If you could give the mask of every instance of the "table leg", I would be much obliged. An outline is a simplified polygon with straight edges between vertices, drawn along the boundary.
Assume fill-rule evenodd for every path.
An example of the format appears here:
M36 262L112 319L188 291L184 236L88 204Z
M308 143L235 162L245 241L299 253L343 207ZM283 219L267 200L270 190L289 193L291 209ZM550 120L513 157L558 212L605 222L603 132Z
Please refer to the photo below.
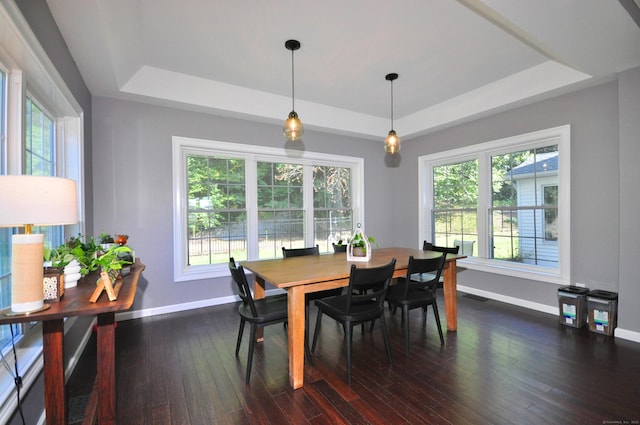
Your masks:
M289 371L290 383L293 389L297 389L302 387L304 383L304 364L305 350L304 346L305 332L305 293L302 286L295 286L288 289L288 339L289 361Z
M97 318L97 375L96 379L98 387L99 402L98 409L98 423L101 425L116 425L116 399L115 395L116 391L115 366L115 323L114 312L99 314Z
M444 279L443 288L446 314L447 324L447 330L452 332L457 330L457 273L456 260L447 261L444 271Z
M43 321L43 350L46 423L48 425L65 424L67 412L65 394L64 363L63 350L63 338L64 332L63 323L63 319L56 319Z
M265 297L265 280L255 275L254 284L254 293L253 295L254 299L261 299ZM264 339L263 334L263 327L258 327L256 330L256 341L261 343Z

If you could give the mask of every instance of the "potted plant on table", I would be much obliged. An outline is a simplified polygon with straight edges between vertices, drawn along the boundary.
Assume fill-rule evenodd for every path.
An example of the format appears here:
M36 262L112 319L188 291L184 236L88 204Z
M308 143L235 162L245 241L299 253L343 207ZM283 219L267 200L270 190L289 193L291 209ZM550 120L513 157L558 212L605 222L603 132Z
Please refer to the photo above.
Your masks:
M112 282L116 280L121 269L126 265L132 264L128 257L127 259L123 254L132 252L130 248L126 246L120 246L116 245L111 247L104 253L98 256L93 260L93 264L97 270L99 267L101 275L106 272Z
M54 249L45 248L44 253L44 262L52 267L63 268L65 277L65 288L73 287L81 277L86 275L91 271L95 270L93 263L94 258L98 249L92 237L87 243L83 243L80 234L76 237L72 237L65 243Z
M371 244L375 242L375 238L366 236L360 227L358 227L349 241L347 249L347 261L368 261L371 257Z

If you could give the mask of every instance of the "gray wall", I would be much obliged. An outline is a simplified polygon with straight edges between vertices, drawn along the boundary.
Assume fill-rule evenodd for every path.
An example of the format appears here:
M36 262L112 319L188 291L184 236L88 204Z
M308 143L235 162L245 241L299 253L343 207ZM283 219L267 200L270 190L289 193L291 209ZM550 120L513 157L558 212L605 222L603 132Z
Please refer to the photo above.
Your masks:
M93 128L94 206L95 232L122 233L130 235L129 244L147 267L143 274L142 291L136 298L134 309L155 309L175 304L190 303L234 294L229 278L173 283L172 194L172 170L171 153L172 135L272 147L285 147L280 123L272 125L178 110L100 97L93 99ZM394 208L387 200L385 195L393 192L389 171L385 169L382 139L378 142L317 132L307 129L304 136L304 148L312 152L334 153L365 158L365 221L367 234L375 236L381 246L390 244L393 237L393 226L387 222Z
M639 263L640 253L640 168L638 164L640 157L640 67L620 74L618 87L619 97L620 146L619 153L620 206L619 251L619 328L640 332L640 269Z
M637 221L639 203L637 195L640 188L637 161L639 157L638 118L640 109L638 77L640 70L636 69L624 74L618 82L611 82L504 112L437 132L405 143L402 153L402 167L395 170L394 183L407 188L407 193L393 192L394 204L405 204L405 208L395 210L396 218L394 222L410 224L396 227L394 244L415 246L418 218L418 205L417 158L423 155L566 124L571 124L571 185L572 195L571 238L571 283L585 283L590 289L602 289L620 292L619 326L640 333L640 315L634 306L640 299L636 280L639 273L637 263L640 234ZM459 284L474 288L549 306L557 306L557 286L549 284L468 270L459 273Z

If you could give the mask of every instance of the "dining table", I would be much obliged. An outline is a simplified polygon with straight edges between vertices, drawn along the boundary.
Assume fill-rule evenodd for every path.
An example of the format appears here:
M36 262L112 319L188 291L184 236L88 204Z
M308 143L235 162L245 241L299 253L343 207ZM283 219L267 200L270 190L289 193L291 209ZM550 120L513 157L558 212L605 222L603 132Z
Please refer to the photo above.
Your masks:
M321 255L247 261L238 262L254 275L254 299L265 298L265 289L268 283L287 292L288 298L288 347L290 383L294 390L304 386L305 294L340 287L348 286L351 268L354 263L357 267L370 268L388 264L394 257L396 260L394 278L406 275L410 257L419 258L433 258L443 254L438 252L400 247L372 249L369 261L347 261L347 253L325 254ZM446 261L443 272L444 277L443 288L446 315L447 331L452 332L457 331L457 260L467 256L455 254L447 254ZM262 341L262 333L257 336Z

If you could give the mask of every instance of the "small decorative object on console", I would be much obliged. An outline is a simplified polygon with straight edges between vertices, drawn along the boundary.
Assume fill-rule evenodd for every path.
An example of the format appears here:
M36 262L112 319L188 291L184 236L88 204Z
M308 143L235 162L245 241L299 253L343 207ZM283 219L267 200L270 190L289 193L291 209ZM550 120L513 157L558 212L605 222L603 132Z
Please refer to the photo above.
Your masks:
M369 261L371 258L371 248L370 241L372 238L367 237L364 233L361 227L360 223L358 223L357 228L354 233L348 244L347 249L347 261Z
M65 285L64 272L63 268L55 267L45 267L43 275L43 288L44 302L59 302L64 293Z

